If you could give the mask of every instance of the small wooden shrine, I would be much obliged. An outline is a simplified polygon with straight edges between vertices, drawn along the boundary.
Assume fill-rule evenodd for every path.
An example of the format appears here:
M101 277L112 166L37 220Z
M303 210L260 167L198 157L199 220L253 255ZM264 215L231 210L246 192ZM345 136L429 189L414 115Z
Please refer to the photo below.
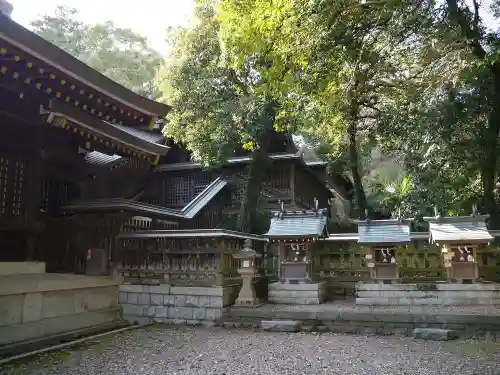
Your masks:
M269 231L265 235L273 244L277 261L279 282L270 285L269 301L275 303L306 304L319 303L324 300L324 283L315 283L313 258L314 244L317 240L328 236L327 229L328 213L327 209L319 209L317 200L315 198L313 210L294 211L290 212L285 210L283 204L280 211L276 212L271 220Z
M411 242L410 231L412 219L399 219L381 220L372 220L368 219L360 221L355 221L358 225L358 243L366 248L367 252L365 256L366 264L370 271L370 277L371 281L388 283L397 282L400 277L396 254L398 246L405 245Z
M435 217L426 217L423 219L429 223L430 237L430 241L435 243L441 247L442 260L446 273L447 280L454 280L464 282L475 282L478 278L477 253L478 246L482 244L488 244L494 239L488 231L486 225L486 220L489 215L481 215L477 213L477 207L474 205L472 216L466 216L442 217L435 208L436 213Z

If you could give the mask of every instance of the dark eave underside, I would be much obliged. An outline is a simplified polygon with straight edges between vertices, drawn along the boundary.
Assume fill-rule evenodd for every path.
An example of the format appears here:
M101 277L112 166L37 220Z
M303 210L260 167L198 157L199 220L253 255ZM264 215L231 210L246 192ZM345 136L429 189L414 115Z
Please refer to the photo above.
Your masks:
M161 145L155 142L161 136L154 134L149 135L139 130L132 130L123 126L106 122L86 114L65 103L57 101L52 101L50 110L52 115L63 117L78 125L97 132L112 139L122 143L127 146L139 149L144 152L155 155L164 155L170 150L168 146Z
M27 53L53 67L54 69L64 73L96 91L138 111L153 116L164 117L170 110L169 106L146 98L133 92L110 79L93 69L76 58L27 29L12 20L4 14L0 12L0 38L8 42Z

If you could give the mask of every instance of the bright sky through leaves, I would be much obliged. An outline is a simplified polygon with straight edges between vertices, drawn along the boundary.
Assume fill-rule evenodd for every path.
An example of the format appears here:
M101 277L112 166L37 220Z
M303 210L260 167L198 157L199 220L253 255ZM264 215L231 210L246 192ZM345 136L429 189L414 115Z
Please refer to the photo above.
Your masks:
M44 14L53 14L55 8L59 5L75 8L79 11L81 20L86 23L95 23L110 20L114 22L117 27L130 28L135 32L145 36L149 39L151 46L164 55L167 49L165 38L167 27L185 24L193 9L194 0L142 0L138 1L106 0L9 0L14 6L12 17L15 21L28 28L29 23Z

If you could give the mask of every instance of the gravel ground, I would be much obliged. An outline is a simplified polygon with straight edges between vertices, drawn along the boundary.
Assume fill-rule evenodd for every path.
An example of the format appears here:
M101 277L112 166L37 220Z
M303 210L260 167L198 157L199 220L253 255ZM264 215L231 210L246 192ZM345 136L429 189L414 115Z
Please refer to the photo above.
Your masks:
M388 336L384 337L301 333L273 333L245 330L227 330L220 328L163 327L159 326L125 333L85 347L37 358L12 368L0 369L0 374L17 375L21 374L32 375L92 375L96 374L115 375L252 375L314 375L326 374L359 375L409 374L422 375L434 374L445 375L496 375L500 374L500 342L472 341L426 342L404 337Z

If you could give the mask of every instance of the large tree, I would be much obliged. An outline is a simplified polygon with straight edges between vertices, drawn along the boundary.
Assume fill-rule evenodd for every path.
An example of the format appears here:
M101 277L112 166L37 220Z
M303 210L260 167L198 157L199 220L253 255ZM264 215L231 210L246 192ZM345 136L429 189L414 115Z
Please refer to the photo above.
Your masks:
M189 27L172 30L171 37L171 52L158 77L159 86L165 98L173 107L165 127L165 134L177 141L185 144L195 158L203 162L205 166L212 167L220 165L242 147L252 152L252 162L249 167L246 185L236 226L239 231L251 231L256 218L257 202L270 160L267 156L270 132L274 126L277 103L269 96L256 94L260 78L255 72L249 60L240 70L228 67L221 50L219 34L220 25L217 19L214 6L208 1L196 6L194 19Z
M280 101L278 119L286 121L277 124L309 135L330 146L330 152L335 158L345 160L354 183L358 217L364 217L369 208L362 179L361 155L368 153L374 144L374 137L380 112L380 105L391 90L410 75L417 74L407 41L414 36L393 25L416 23L421 11L394 4L389 7L381 7L375 12L364 6L357 0L330 1L310 0L278 0L273 2L228 0L222 0L220 17L222 24L222 36L226 53L235 69L240 69L246 62L246 56L253 56L256 62L255 69L262 78L260 92L266 94L270 93Z
M162 61L161 56L149 46L146 38L133 32L131 29L115 27L112 21L91 25L78 21L78 12L74 9L60 6L55 9L54 15L47 15L31 23L33 30L42 37L61 48L111 79L140 94L154 99L158 94L153 83L157 71Z
M418 37L413 44L424 73L419 81L406 81L388 101L383 111L387 126L381 128L380 136L387 151L400 155L413 179L413 206L418 207L417 201L426 202L428 207L435 203L456 213L467 212L474 201L481 201L483 210L491 215L490 227L499 227L498 205L498 140L500 129L500 86L499 38L498 31L489 31L482 19L479 1L472 1L469 6L465 1L447 0L428 8L425 27L418 27L415 32Z

